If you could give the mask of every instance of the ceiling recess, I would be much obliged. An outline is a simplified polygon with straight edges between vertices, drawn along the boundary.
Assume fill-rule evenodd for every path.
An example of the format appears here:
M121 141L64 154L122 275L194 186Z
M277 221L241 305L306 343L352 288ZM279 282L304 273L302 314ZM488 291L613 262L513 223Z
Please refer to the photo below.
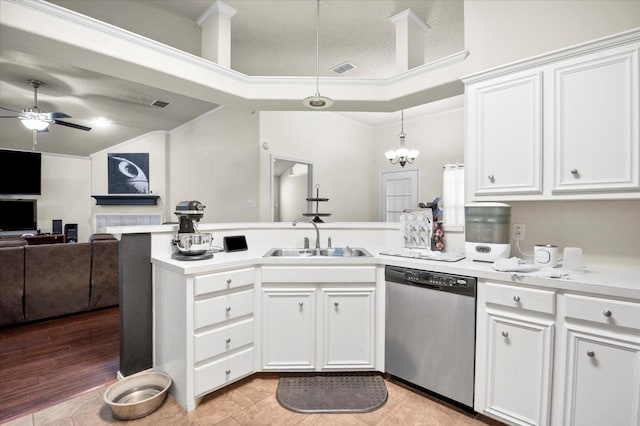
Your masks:
M356 68L356 66L347 61L341 64L334 66L334 67L330 69L335 73L340 75L352 70Z
M161 108L166 108L170 103L168 102L157 100L156 100L150 105Z

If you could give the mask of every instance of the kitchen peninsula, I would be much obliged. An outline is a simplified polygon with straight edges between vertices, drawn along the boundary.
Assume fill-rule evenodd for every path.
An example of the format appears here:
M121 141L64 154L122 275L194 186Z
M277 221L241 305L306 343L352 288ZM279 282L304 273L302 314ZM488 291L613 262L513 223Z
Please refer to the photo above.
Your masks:
M214 233L214 245L227 235L246 235L249 248L246 252L216 253L213 259L188 262L171 259L171 240L176 230L174 226L112 228L111 233L126 235L145 233L150 234L154 282L154 368L167 372L175 379L174 396L186 410L194 410L200 397L240 378L261 371L326 371L367 370L384 371L384 318L385 304L384 265L392 265L478 277L477 304L475 399L474 410L510 424L557 424L589 418L618 418L621 424L636 417L640 385L634 381L640 362L640 269L637 264L613 268L586 262L585 273L558 279L492 270L491 264L468 261L443 262L384 256L380 252L401 246L398 223L347 223L323 224L319 227L322 247L331 236L334 247L361 247L369 251L373 257L262 257L273 247L301 247L304 237L315 238L315 231L309 226L292 227L289 223L200 225L199 230ZM337 314L351 310L353 316ZM595 398L608 402L595 404ZM615 401L606 398L617 394Z

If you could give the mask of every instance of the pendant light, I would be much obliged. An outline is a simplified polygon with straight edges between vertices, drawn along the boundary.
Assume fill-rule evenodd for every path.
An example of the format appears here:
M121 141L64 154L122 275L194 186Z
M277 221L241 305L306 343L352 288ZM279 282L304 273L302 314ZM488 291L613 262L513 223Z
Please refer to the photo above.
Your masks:
M419 154L419 151L415 150L408 150L405 146L405 139L406 135L403 128L403 111L402 109L401 122L400 144L400 148L396 150L390 150L385 153L386 158L393 164L400 164L403 168L407 163L412 164Z
M320 0L317 0L316 23L316 92L314 96L310 96L304 99L302 103L306 106L313 109L324 109L329 107L333 105L333 100L327 97L321 96L319 92L319 8Z

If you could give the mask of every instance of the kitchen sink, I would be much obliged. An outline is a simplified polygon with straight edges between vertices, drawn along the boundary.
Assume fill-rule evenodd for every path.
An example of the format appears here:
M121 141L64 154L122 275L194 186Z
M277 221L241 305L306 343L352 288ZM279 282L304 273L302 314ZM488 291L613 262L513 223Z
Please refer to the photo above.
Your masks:
M315 249L293 248L273 248L262 257L310 257L314 256L325 257L372 257L372 255L366 250L362 248L338 249Z

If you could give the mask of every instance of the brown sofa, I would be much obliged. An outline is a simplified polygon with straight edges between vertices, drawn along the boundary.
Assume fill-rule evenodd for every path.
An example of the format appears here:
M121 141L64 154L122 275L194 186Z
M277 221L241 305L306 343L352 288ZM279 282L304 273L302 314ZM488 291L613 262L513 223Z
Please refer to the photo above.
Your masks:
M5 242L6 246L0 246L0 326L4 326L101 308L118 305L119 283L119 242L109 234L94 234L87 243L79 243L32 245Z

